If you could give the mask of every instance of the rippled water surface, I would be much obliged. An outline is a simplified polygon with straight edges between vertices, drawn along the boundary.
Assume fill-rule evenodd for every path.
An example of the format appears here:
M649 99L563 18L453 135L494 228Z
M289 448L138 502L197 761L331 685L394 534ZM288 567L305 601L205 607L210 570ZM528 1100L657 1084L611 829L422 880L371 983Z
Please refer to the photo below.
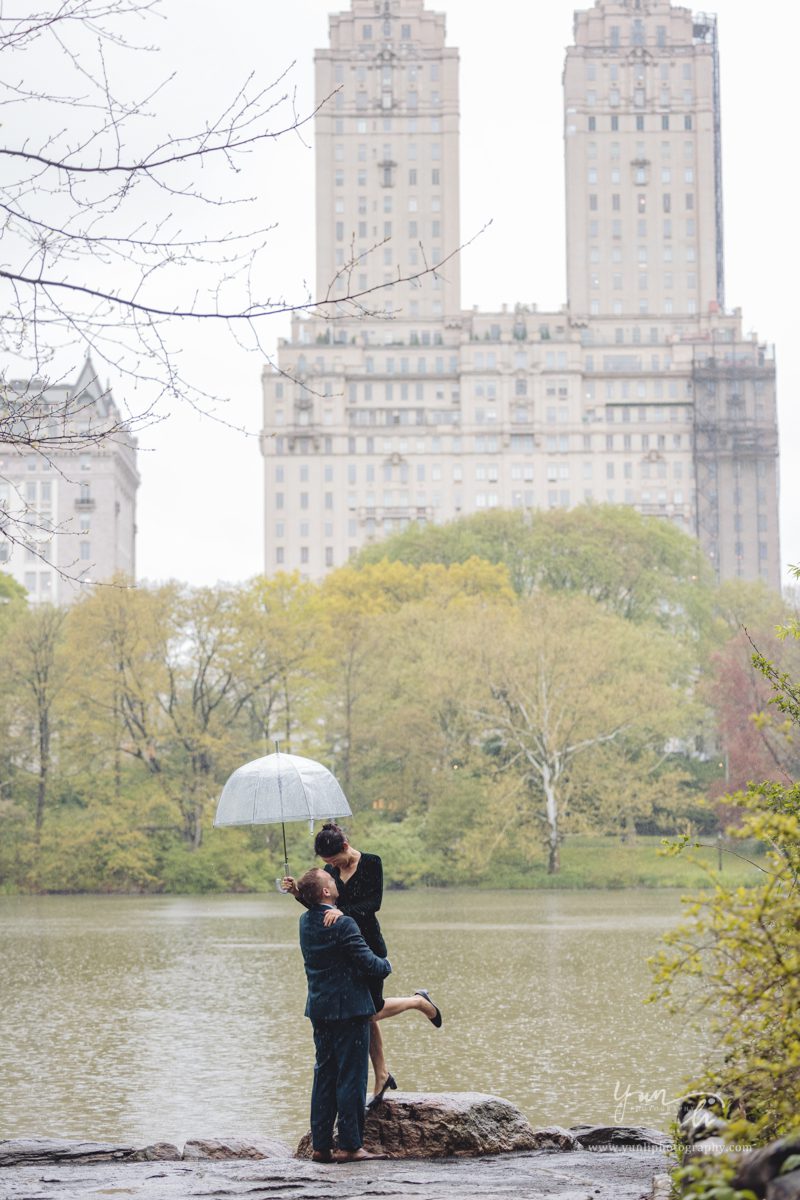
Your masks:
M27 1135L182 1141L193 1136L267 1132L294 1141L306 1130L313 1050L309 1023L304 1019L305 981L297 941L298 905L277 894L257 897L171 898L0 898L0 1138ZM386 894L381 919L395 971L384 991L395 996L428 986L445 1013L444 1027L437 1032L418 1012L406 1013L383 1024L389 1066L406 1090L470 1090L494 1093L516 1102L535 1124L640 1121L666 1128L697 1042L658 1006L644 1006L650 978L644 961L680 914L675 892L630 891L553 893L421 891Z

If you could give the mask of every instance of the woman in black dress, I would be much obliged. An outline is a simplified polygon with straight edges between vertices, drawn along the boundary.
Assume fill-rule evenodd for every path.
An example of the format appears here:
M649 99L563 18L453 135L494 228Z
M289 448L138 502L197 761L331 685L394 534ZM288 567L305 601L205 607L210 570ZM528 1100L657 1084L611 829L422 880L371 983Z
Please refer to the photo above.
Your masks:
M354 919L370 949L380 957L387 957L387 949L376 914L382 903L383 880L382 863L378 856L361 852L350 845L343 830L336 823L327 823L315 838L315 853L325 862L325 870L335 878L339 895L338 906L325 914L324 925L330 925L346 914ZM386 1065L381 1032L378 1022L405 1011L417 1009L437 1027L442 1025L441 1013L423 988L410 997L383 998L383 980L370 978L368 984L375 1008L370 1037L370 1053L375 1079L373 1097L370 1106L380 1102L387 1088L396 1088L397 1084ZM283 885L297 897L296 881L288 876Z

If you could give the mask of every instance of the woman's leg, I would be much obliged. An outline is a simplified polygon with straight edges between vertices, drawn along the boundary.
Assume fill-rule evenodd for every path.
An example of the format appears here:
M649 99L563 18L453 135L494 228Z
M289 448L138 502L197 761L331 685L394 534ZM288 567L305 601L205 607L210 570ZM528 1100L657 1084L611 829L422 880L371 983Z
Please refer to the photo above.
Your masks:
M371 1030L369 1051L374 1073L374 1084L373 1095L377 1095L383 1088L389 1074L385 1059L382 1035L378 1022L406 1011L417 1009L429 1020L437 1014L433 1003L419 995L384 999L382 1007L371 1019Z
M383 1042L381 1030L375 1022L382 1015L380 1013L371 1019L370 1030L370 1039L369 1052L374 1074L374 1084L373 1095L378 1094L383 1086L388 1075L384 1054Z
M385 999L382 1009L372 1018L373 1022L377 1022L399 1014L405 1011L416 1009L422 1012L427 1019L434 1017L436 1012L435 1005L421 996L416 995L409 997L401 997Z

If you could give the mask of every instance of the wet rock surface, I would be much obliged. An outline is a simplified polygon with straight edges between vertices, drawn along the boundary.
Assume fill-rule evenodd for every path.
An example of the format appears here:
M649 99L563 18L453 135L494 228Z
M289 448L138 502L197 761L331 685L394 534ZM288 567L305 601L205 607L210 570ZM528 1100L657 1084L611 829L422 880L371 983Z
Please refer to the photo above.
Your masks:
M125 1163L148 1162L263 1159L268 1158L290 1158L293 1152L288 1145L274 1138L255 1136L248 1138L196 1139L185 1142L182 1153L173 1143L159 1142L142 1147L128 1144L36 1138L0 1141L0 1168L41 1164L71 1163L84 1165L113 1162Z
M180 1160L181 1154L177 1147L169 1143L160 1142L146 1147L140 1147L119 1143L107 1143L88 1141L74 1141L46 1138L27 1138L0 1142L0 1168L40 1163L56 1163L69 1162L79 1164L131 1161Z
M286 1144L267 1136L192 1139L182 1149L160 1142L145 1147L116 1143L30 1138L0 1143L0 1195L3 1200L86 1200L86 1196L122 1194L142 1200L191 1200L202 1197L260 1200L276 1196L300 1200L345 1200L370 1194L388 1200L457 1200L478 1195L485 1200L644 1200L652 1195L653 1175L667 1171L666 1136L652 1130L586 1125L569 1130L556 1126L534 1129L517 1107L497 1097L473 1093L428 1094L398 1093L368 1114L365 1145L392 1155L387 1161L324 1165L296 1156ZM306 1137L298 1151L311 1153Z
M4 1170L0 1176L0 1194L4 1200L87 1200L88 1196L121 1195L139 1200L192 1200L206 1198L319 1200L349 1200L369 1195L388 1200L460 1200L477 1196L484 1200L641 1200L651 1196L653 1174L667 1170L666 1158L660 1152L624 1149L605 1154L589 1151L525 1151L489 1157L384 1161L326 1166L299 1159L267 1159L260 1161L105 1162L21 1166Z

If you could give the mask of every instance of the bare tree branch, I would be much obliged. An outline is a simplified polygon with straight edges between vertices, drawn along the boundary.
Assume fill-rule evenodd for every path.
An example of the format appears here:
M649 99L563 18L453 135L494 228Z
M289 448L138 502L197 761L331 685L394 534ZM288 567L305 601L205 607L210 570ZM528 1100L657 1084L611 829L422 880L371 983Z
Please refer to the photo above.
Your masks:
M173 106L178 82L173 71L160 78L150 69L140 94L125 95L125 57L147 54L150 68L158 38L144 42L161 13L160 0L43 0L39 9L17 13L0 1L0 106L25 105L25 141L12 140L19 122L3 122L0 145L0 353L21 363L14 371L0 366L0 450L43 456L56 470L69 471L68 456L104 442L129 438L167 415L164 405L174 401L235 429L220 410L227 402L184 365L183 334L187 324L220 326L234 350L255 352L274 365L264 334L266 319L304 312L332 322L352 318L392 319L373 304L375 295L396 284L419 286L426 277L437 278L463 245L432 266L421 246L422 268L408 272L398 267L390 283L355 289L355 268L385 248L385 240L350 256L322 295L293 298L272 293L268 254L276 227L261 214L261 182L270 172L266 151L293 133L299 140L330 98L302 113L288 79L294 63L264 87L250 74L209 114L200 113L193 129L170 132L180 121ZM98 419L86 398L59 387L89 352L97 367L123 385L120 407ZM37 515L10 501L0 512L0 533L30 546ZM124 397L126 383L135 394L135 403Z

